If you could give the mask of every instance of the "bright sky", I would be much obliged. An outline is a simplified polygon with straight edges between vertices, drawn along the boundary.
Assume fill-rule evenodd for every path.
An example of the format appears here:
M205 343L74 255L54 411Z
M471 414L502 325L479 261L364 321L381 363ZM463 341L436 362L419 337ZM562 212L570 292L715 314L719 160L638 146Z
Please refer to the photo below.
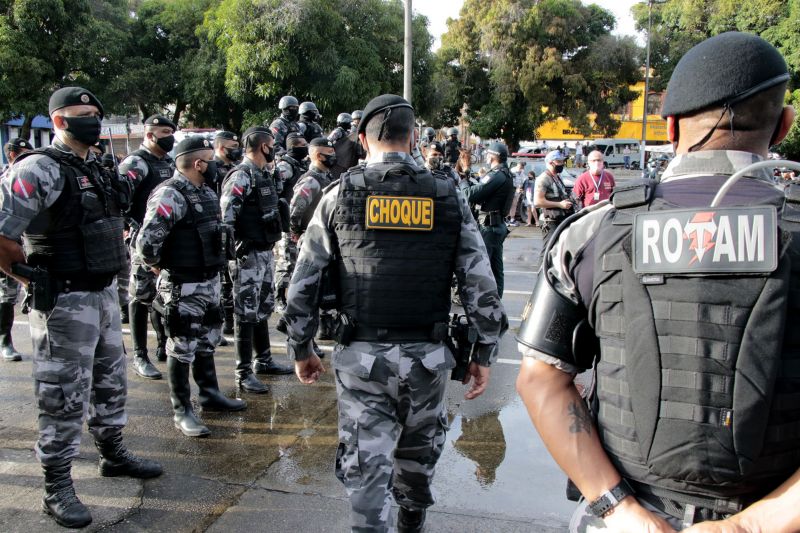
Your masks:
M429 30L435 39L433 48L438 50L441 40L441 35L447 31L446 18L457 18L464 0L412 0L413 10L428 17L429 21ZM638 0L595 0L591 2L583 2L597 4L613 12L617 19L617 27L613 33L621 35L636 35L634 24L630 9Z

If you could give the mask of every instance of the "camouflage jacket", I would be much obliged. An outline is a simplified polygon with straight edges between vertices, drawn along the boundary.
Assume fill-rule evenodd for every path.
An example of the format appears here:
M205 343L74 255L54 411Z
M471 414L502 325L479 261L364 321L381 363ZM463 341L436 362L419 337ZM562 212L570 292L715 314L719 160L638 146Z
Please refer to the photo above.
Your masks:
M220 201L221 206L223 223L230 226L234 226L243 206L245 199L251 194L251 180L249 175L245 171L240 169L231 173L222 185L222 191ZM242 161L242 165L246 165L251 173L265 173L272 176L272 172L267 169L261 169L246 155Z
M309 209L314 209L318 204L324 188L330 184L332 179L330 172L319 169L315 164L312 164L308 172L301 177L295 186L293 196L290 205L290 230L293 235L302 235L306 229L312 215L312 213L308 213Z

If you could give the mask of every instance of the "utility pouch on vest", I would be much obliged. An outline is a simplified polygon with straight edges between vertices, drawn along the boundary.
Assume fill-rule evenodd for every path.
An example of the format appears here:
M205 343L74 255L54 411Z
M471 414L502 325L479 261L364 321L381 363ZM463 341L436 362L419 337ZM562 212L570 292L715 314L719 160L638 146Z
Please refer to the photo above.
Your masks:
M348 346L352 340L356 330L356 324L353 318L345 313L340 313L338 317L338 322L335 330L334 337L338 344Z
M12 266L12 272L17 275L25 278L29 280L26 302L29 300L29 307L46 314L50 312L53 308L57 297L57 293L53 288L47 271L40 267L34 267L21 263L14 263Z
M107 217L88 224L78 226L83 237L86 266L89 274L105 274L117 272L126 264L127 259L124 241L124 220L120 217Z

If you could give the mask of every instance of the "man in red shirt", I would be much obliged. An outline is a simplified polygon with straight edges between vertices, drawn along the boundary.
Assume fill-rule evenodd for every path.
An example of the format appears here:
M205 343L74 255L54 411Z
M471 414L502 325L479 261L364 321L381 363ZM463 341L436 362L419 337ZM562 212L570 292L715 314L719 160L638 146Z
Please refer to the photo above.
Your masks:
M580 175L576 181L573 191L574 197L580 202L582 207L587 207L601 201L609 198L615 186L615 180L613 175L604 167L604 155L599 151L592 151L588 157L588 170Z

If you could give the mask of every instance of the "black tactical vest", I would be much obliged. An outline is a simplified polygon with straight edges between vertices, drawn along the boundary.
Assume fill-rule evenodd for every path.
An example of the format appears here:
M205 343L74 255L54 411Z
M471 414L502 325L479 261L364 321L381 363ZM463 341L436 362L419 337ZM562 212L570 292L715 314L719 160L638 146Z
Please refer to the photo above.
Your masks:
M334 180L338 179L341 174L358 163L358 155L356 147L357 137L355 141L350 135L343 131L343 135L339 137L334 144L334 148L337 159L337 164L330 170Z
M513 199L515 191L513 182L513 178L510 171L506 165L502 164L494 169L489 173L501 174L504 178L504 184L496 191L492 197L482 203L480 211L484 213L493 212L499 212L504 216L509 212Z
M359 325L381 328L414 328L431 326L438 322L447 322L450 306L450 285L453 273L461 223L461 215L455 188L450 180L405 164L398 164L387 170L364 167L357 167L342 175L334 220L334 226L340 254L339 265L340 309L355 319ZM415 231L366 228L367 200L369 196L417 197L433 199L433 228L429 231Z
M215 155L214 160L216 161L217 173L213 184L206 181L207 185L214 190L218 197L221 198L222 189L222 185L226 176L236 165L226 163Z
M292 169L292 176L287 180L283 181L282 186L282 190L280 197L285 199L289 203L293 195L293 189L303 174L308 171L309 165L308 163L298 162L293 158L285 154L281 157L281 161L289 164Z
M170 178L174 172L174 163L169 159L158 159L153 154L146 150L141 148L129 154L142 158L148 166L148 174L135 190L129 215L133 219L141 225L143 223L147 201L151 192L160 184Z
M309 144L313 139L318 138L323 136L324 134L322 127L318 124L316 122L305 119L305 117L301 117L300 122L303 126L303 136Z
M173 279L183 279L187 281L202 281L216 275L225 263L225 234L222 228L219 204L216 196L211 189L205 187L199 191L183 179L175 177L162 183L159 187L169 187L177 191L183 196L187 206L187 214L174 225L162 247L161 267L169 271Z
M304 211L300 226L302 232L305 232L322 197L322 192L320 192L309 204ZM309 177L315 180L319 185L321 189L325 189L331 182L327 173L321 173L314 169L310 169L301 179Z
M655 494L680 502L697 504L696 496L707 500L699 505L726 515L773 489L800 468L800 328L787 325L800 311L800 192L788 195L779 223L779 267L772 274L674 275L650 278L632 272L632 216L634 212L675 209L661 200L625 202L614 195L615 210L611 210L599 226L595 246L594 284L589 316L602 348L597 367L597 415L601 441L622 476L656 490Z
M45 267L52 276L58 279L100 280L108 276L108 283L127 263L126 250L123 238L124 224L117 196L111 185L112 177L95 161L87 162L70 153L66 153L52 147L30 151L20 156L17 161L35 154L43 154L58 162L60 173L64 183L64 189L52 206L37 215L24 235L24 246L28 264ZM37 228L36 233L29 228Z
M248 176L250 183L250 192L243 200L243 205L234 226L235 232L236 241L248 241L253 248L262 250L270 248L273 244L281 239L281 220L278 208L278 196L274 180L271 176L259 171L255 172L247 165L243 163L233 168L226 178L227 181L237 171L243 172Z

